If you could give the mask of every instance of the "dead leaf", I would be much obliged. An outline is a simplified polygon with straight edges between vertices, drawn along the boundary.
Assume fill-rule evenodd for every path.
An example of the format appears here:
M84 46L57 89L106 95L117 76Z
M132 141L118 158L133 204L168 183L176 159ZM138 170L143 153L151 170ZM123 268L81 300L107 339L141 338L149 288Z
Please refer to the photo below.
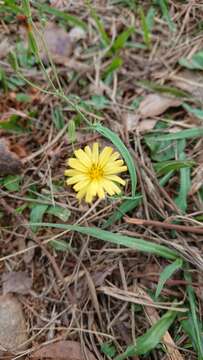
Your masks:
M124 116L124 121L127 128L127 131L131 131L136 130L140 132L148 131L153 129L157 121L157 119L146 119L142 120L140 116L137 114L127 112Z
M152 117L157 116L163 113L170 107L176 107L180 105L181 101L178 99L172 98L157 94L150 94L145 97L145 98L140 104L138 111L139 115L143 118Z
M192 180L192 185L190 190L189 195L194 195L203 185L203 163L199 165L195 170L195 175Z
M79 342L73 341L60 341L58 342L49 344L45 346L31 354L31 359L36 360L42 360L40 359L47 360L51 359L58 360L86 360L86 358L89 360L96 360L96 359L92 353L86 348L85 347L85 351L86 357L83 353L82 348Z
M11 49L11 45L9 43L8 38L3 38L5 39L1 39L0 42L0 59L5 58L7 56Z
M140 104L138 109L136 113L128 112L124 115L124 121L128 131L132 131L136 129L137 131L142 132L148 131L153 129L156 124L158 120L152 118L159 115L163 113L170 107L175 107L181 104L180 100L163 96L158 94L148 94L145 98Z
M170 79L173 83L173 85L180 89L188 92L198 99L199 101L203 101L203 79L202 72L201 72L185 70L180 72L176 75L171 76Z
M34 241L30 240L27 243L27 247L26 245L27 251L24 253L23 258L24 262L27 264L31 264L32 261L35 254L35 245L36 245Z
M0 296L0 348L1 352L6 351L22 350L26 348L24 343L28 340L27 333L27 328L26 323L20 302L17 299L17 298L10 294Z
M2 277L3 287L3 294L6 294L11 292L13 293L28 294L32 286L32 280L28 275L26 272L17 272L13 271L15 272L4 273Z
M6 140L2 138L1 140L0 138L0 176L10 175L20 173L22 168L22 164L20 160L17 155L13 152L10 151L9 146L9 142Z
M73 49L73 43L71 38L67 32L63 28L59 26L55 23L47 23L42 33L43 41L40 35L36 32L34 32L36 37L37 42L40 50L41 57L43 61L48 62L47 49L52 59L56 64L60 64L62 65L66 64L72 53Z

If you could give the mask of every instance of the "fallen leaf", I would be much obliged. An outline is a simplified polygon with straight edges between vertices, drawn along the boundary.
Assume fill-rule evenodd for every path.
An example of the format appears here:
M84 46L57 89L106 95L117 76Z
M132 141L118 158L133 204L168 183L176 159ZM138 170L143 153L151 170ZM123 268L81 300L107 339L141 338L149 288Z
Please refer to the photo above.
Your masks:
M15 175L21 172L22 166L22 164L20 160L17 155L13 152L10 151L9 146L9 142L6 140L2 138L1 140L0 138L0 176L10 175L15 174Z
M8 38L1 38L0 41L0 59L5 58L8 54L11 49L11 45L9 43Z
M195 175L192 180L192 185L190 190L189 195L194 195L203 185L203 163L199 165L195 170Z
M69 34L69 36L72 42L75 42L86 38L86 32L80 27L75 27L71 29L68 34Z
M58 360L87 360L85 359L92 360L96 360L96 359L92 353L86 348L85 351L86 357L83 353L82 348L79 342L73 341L60 341L58 342L49 344L36 351L30 355L31 359L36 360L46 359L47 360L51 359Z
M48 62L48 58L47 49L53 61L57 64L63 65L67 62L71 55L73 50L73 43L71 38L67 32L63 28L59 26L55 23L47 23L42 33L43 41L41 37L38 33L34 33L39 47L41 57L44 62Z
M28 340L26 322L24 316L21 305L17 298L10 294L0 296L0 352L7 351L13 351L22 350L26 348L24 343Z
M156 124L158 120L152 118L159 115L163 113L170 107L175 107L181 105L181 100L167 97L157 94L148 94L140 104L138 109L136 113L128 112L124 115L124 122L128 131L132 131L136 129L137 131L142 132L148 131L153 129Z
M13 293L28 294L32 286L32 280L28 275L26 272L18 272L12 271L14 272L4 273L2 277L3 287L3 294L6 294L11 292Z
M163 113L170 107L175 107L180 106L181 102L179 99L172 98L157 94L150 94L145 97L145 98L140 104L138 111L138 113L141 117L142 118L152 117L157 116Z
M35 247L36 245L34 241L30 240L27 243L27 247L26 245L27 251L24 253L23 258L24 262L27 264L31 264L32 261L35 254Z
M148 119L142 120L141 118L138 114L132 113L126 113L124 116L124 121L126 128L127 126L127 131L131 131L136 130L140 132L148 131L153 129L157 121L157 119Z
M202 72L184 70L175 75L171 76L170 79L176 87L188 92L191 94L200 101L203 101L203 77Z

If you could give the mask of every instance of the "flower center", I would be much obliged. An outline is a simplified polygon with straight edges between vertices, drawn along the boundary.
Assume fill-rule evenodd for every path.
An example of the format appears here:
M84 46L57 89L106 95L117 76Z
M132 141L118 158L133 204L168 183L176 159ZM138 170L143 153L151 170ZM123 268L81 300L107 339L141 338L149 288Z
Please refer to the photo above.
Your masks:
M103 170L97 165L92 165L89 171L89 176L91 179L92 180L99 180L103 175Z

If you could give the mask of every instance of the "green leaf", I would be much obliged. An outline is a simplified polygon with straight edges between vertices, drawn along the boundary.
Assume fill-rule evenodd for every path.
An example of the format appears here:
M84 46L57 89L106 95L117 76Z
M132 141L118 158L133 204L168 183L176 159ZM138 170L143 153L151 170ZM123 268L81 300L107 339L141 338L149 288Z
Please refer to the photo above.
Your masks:
M160 275L160 276L156 291L155 296L157 299L160 294L166 281L172 276L174 272L181 268L183 264L183 260L181 259L176 259L173 263L165 267L165 268L161 274Z
M178 256L177 252L170 249L165 246L139 239L122 235L118 233L112 233L108 231L97 228L89 227L84 227L77 225L56 224L54 223L36 223L35 226L41 226L66 230L74 231L91 236L98 239L119 245L120 245L136 250L161 256L167 259L175 260Z
M185 159L186 160L176 160L160 162L155 164L153 164L155 170L158 174L159 175L165 174L173 170L178 170L184 168L189 168L195 165L196 164L193 160L189 160Z
M29 0L22 0L22 8L25 15L29 18L31 16L31 12Z
M65 252L69 251L71 248L70 244L65 241L61 240L54 239L56 240L52 240L49 242L49 246L50 244L54 249L54 250L58 251Z
M198 343L196 335L196 331L194 326L194 322L193 321L191 312L189 312L187 316L188 317L184 319L180 319L180 322L182 326L184 331L188 336L190 339L192 343L191 347L194 347L195 350L198 354ZM197 318L197 324L200 334L202 331L202 324Z
M190 113L194 115L199 119L203 120L203 111L202 109L194 108L188 104L187 103L183 103L182 105L184 109L188 111Z
M27 130L19 125L18 123L19 119L20 121L19 116L15 115L11 115L11 116L8 120L0 122L0 129L3 129L7 131L7 132L16 133L23 133L27 132Z
M105 70L103 76L103 78L105 78L117 70L122 66L123 62L123 60L119 57L115 57L109 65Z
M198 360L202 360L203 358L203 338L200 329L199 324L199 320L197 315L196 304L195 294L192 285L188 285L186 286L188 298L190 306L190 313L194 329L195 335L195 337L194 337L197 349L198 355ZM184 274L185 279L188 284L192 284L192 280L191 275L189 272L190 271L185 271Z
M175 198L175 202L179 209L185 212L187 208L187 197L190 190L191 185L190 174L190 168L184 168L180 169L180 186L178 192L179 192L177 197ZM184 161L186 160L186 156L184 150L186 144L185 140L183 140L178 143L178 154L180 161Z
M143 38L144 42L149 49L151 46L151 35L150 30L148 26L148 24L146 20L144 12L142 6L139 10L139 14L141 19L142 33L143 31Z
M138 355L143 355L154 349L160 343L162 338L174 321L177 313L173 311L169 311L163 315L160 320L157 321L145 334L141 336L136 339L136 344L134 344L128 347L124 353L116 357L115 360L123 360L127 358L128 357Z
M138 195L139 197L135 199L128 199L123 202L113 213L108 219L102 226L103 229L105 229L113 224L119 220L127 213L137 207L141 201L141 196Z
M123 49L126 43L126 42L130 36L134 33L135 29L134 27L129 27L129 28L125 30L120 34L117 36L113 43L111 50L115 53L116 53L122 49Z
M106 342L102 344L101 345L101 352L102 352L107 356L111 358L115 356L116 354L116 349L114 345L110 343Z
M131 181L132 197L135 197L137 179L134 161L133 160L127 148L117 134L105 127L100 124L95 124L92 128L112 142L116 148L117 148L121 155L124 159L128 168L129 174L130 172Z
M4 180L3 184L6 189L11 192L19 191L20 189L20 185L22 178L22 176L18 175L8 175Z
M63 115L62 110L60 106L56 106L52 111L52 120L57 130L60 130L64 128L65 124Z
M34 205L30 213L30 222L31 228L33 232L36 232L39 226L34 224L42 222L43 218L44 215L48 208L48 205L38 204L39 205Z
M103 23L99 18L97 14L95 9L89 5L90 10L90 14L92 18L93 18L95 22L99 33L101 38L101 42L103 43L104 47L108 47L110 45L111 41L111 40L108 35L106 31L105 30Z
M48 214L54 215L56 217L65 222L67 221L70 216L71 213L69 209L65 208L63 208L60 206L50 206L46 212Z
M87 30L87 24L79 18L75 16L71 15L66 12L61 11L53 7L51 7L45 4L41 4L36 2L35 4L39 10L43 13L48 13L53 15L60 19L65 21L75 26L78 26L85 30Z
M168 0L157 0L158 5L159 5L162 12L163 16L166 20L168 24L169 29L173 32L176 31L176 27L175 24L172 19L169 12Z
M203 135L203 127L198 127L200 128L193 128L180 131L174 133L162 135L158 135L160 136L156 137L156 141L160 141L175 140L183 139L194 138L202 137ZM151 135L147 138L155 139L155 135Z
M72 119L70 119L68 125L68 130L67 134L68 136L68 140L72 143L74 143L76 140L76 130L75 121Z
M13 70L17 71L19 68L19 66L16 54L14 51L10 51L8 55L8 61L9 63L13 69Z
M153 31L152 30L154 23L154 19L156 15L156 11L154 7L151 6L148 11L146 17L146 21L149 31Z
M16 100L19 101L17 102L28 103L32 101L32 98L28 95L24 93L17 93L16 96Z
M192 56L191 59L188 60L187 58L182 58L179 60L179 64L182 66L192 70L202 70L203 68L203 50L199 51Z
M190 96L188 93L174 87L170 86L162 85L156 83L156 82L145 80L141 80L143 81L137 81L136 83L141 86L147 89L155 91L162 94L166 94L179 98L185 98Z

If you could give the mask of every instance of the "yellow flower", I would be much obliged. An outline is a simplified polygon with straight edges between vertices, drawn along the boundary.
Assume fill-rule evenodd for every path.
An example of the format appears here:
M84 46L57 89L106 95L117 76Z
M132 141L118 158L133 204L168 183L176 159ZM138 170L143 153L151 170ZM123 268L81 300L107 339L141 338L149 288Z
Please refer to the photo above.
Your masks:
M110 195L118 194L122 191L117 184L125 185L125 181L116 175L127 170L127 166L124 166L123 160L119 159L121 155L117 152L113 152L112 147L105 147L99 154L99 144L94 142L92 149L88 145L83 149L85 150L79 149L74 152L76 158L70 158L68 161L68 165L72 168L65 171L65 176L71 177L67 181L67 185L74 185L73 188L77 193L77 197L80 201L84 197L86 202L91 203L96 194L100 199L104 199L106 193Z

